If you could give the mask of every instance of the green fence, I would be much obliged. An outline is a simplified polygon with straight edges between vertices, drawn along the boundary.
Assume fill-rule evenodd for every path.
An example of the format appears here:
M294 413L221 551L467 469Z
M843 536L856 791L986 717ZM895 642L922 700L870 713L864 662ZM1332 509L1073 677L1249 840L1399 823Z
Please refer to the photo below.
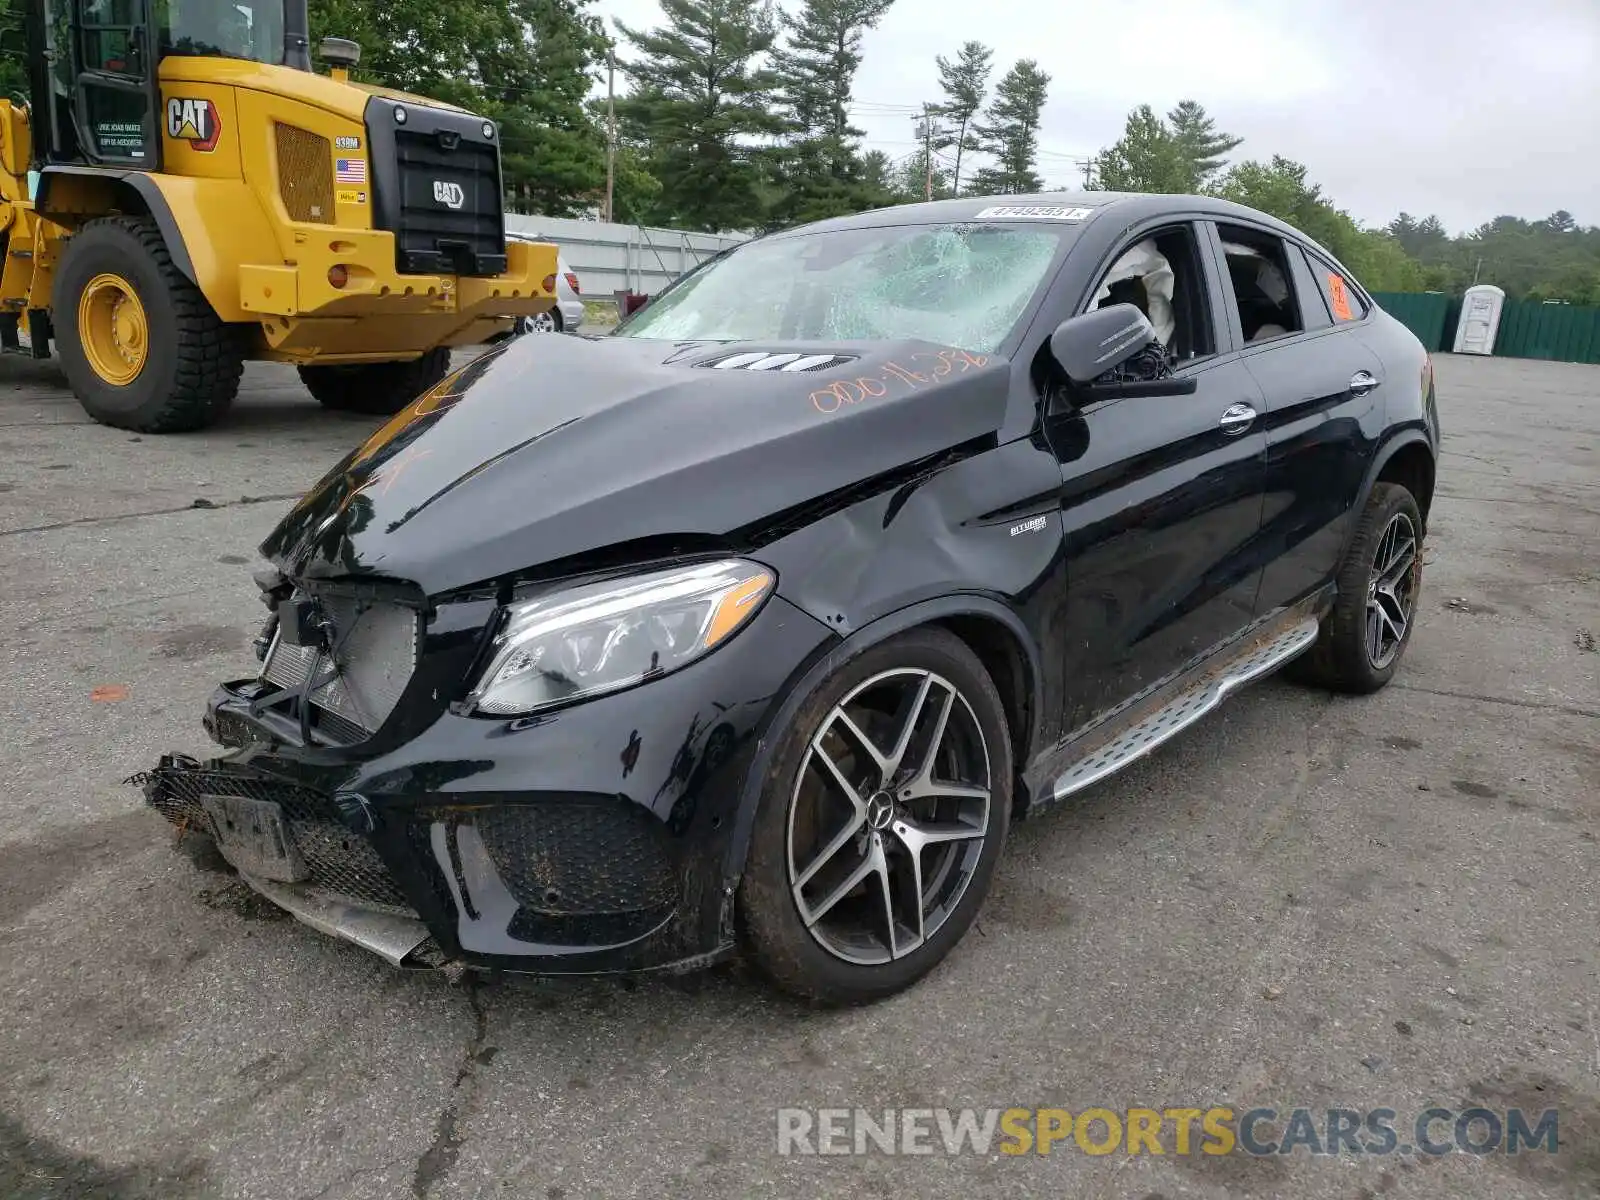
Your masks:
M1497 356L1532 358L1583 363L1600 364L1600 309L1529 301L1506 300L1493 352ZM1413 331L1429 351L1451 351L1462 306L1462 298L1438 294L1373 293L1380 306Z
M1451 307L1451 297L1442 293L1407 294L1377 292L1372 296L1384 310L1407 326L1430 352L1448 348L1453 342L1454 326L1446 326L1447 315Z
M1600 362L1600 309L1529 301L1509 301L1505 303L1494 351L1496 356L1519 357L1594 364Z

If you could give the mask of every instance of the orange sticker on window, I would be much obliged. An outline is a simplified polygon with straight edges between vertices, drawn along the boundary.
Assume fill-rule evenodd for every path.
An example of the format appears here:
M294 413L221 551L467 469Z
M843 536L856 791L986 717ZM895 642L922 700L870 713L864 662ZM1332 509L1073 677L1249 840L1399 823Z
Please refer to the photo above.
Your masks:
M1333 315L1337 321L1349 321L1354 319L1345 283L1342 277L1333 273L1328 273L1327 280Z

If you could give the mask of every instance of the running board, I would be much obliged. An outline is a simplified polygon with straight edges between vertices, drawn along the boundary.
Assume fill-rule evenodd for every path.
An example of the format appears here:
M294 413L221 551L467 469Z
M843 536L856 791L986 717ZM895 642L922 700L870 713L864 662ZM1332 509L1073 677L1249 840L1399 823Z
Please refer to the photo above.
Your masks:
M1053 786L1053 798L1058 800L1096 783L1146 755L1217 707L1230 693L1276 669L1311 646L1318 638L1319 622L1310 617L1237 657L1193 688L1181 692L1078 760L1071 768L1057 778Z

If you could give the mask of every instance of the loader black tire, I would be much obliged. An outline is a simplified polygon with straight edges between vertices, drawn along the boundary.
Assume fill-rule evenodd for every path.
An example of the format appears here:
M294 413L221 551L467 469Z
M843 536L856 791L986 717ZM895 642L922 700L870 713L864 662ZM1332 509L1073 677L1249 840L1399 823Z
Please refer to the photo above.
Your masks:
M393 415L445 378L450 368L450 349L438 347L411 361L325 366L303 366L298 369L302 381L315 398L327 409L371 415Z
M243 369L243 341L237 329L222 321L196 285L175 266L155 221L140 216L111 216L85 223L68 241L54 279L52 320L57 350L70 385L88 414L102 424L147 433L183 432L205 428L225 413L236 396ZM142 308L144 350L137 374L121 384L107 379L92 363L80 327L80 303L93 282L109 276L127 283Z

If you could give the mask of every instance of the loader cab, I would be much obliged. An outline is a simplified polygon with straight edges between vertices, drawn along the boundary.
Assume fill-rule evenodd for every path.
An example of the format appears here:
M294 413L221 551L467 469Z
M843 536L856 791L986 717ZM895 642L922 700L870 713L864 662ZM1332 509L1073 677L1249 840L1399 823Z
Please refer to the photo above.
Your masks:
M172 56L232 58L309 69L306 0L28 0L28 56L36 124L36 156L45 163L76 163L160 171L162 122L196 120L196 114L168 113L162 108L158 76L160 60ZM197 129L194 136L203 139L207 131Z

